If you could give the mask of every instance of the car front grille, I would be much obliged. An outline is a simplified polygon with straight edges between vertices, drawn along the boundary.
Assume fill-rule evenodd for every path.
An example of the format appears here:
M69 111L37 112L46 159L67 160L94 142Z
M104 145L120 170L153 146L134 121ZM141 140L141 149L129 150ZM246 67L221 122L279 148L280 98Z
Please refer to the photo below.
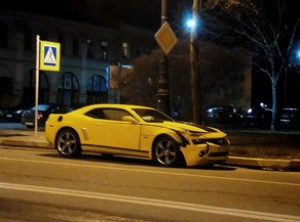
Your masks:
M220 138L216 139L196 139L192 140L194 144L210 143L212 143L218 145L226 145L228 143L226 138Z

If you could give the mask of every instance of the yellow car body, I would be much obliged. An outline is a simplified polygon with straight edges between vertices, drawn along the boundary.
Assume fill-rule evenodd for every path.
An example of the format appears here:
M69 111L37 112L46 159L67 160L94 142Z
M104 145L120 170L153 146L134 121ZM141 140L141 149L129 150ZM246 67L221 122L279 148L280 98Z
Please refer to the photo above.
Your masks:
M184 163L188 166L193 166L210 165L223 162L227 159L229 142L225 133L217 129L209 127L199 126L182 122L176 122L165 114L156 109L150 107L134 105L114 104L96 104L86 106L65 114L51 114L46 123L45 133L47 141L54 146L63 157L74 157L78 155L82 152L89 151L112 155L122 155L142 157L154 160L161 165L169 167Z

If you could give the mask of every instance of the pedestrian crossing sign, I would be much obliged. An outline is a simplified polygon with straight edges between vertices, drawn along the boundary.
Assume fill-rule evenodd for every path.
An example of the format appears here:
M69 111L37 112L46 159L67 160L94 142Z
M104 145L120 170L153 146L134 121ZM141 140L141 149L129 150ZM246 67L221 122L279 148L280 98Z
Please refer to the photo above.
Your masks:
M40 70L49 71L59 71L60 69L60 43L55 42L41 41L40 42L41 51L40 54Z

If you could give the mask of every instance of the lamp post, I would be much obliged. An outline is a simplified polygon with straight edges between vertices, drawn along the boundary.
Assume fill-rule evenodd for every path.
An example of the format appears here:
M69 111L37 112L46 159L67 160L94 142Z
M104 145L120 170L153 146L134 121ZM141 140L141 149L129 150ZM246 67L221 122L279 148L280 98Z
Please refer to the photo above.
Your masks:
M168 58L166 54L161 49L161 54L159 70L159 74L158 87L159 87L157 95L158 98L157 103L158 109L166 113L166 114L170 114L170 108L169 91L168 70ZM167 0L161 0L161 25L163 25L167 20L166 10Z
M197 27L195 23L194 25L190 26L191 30L190 37L190 54L191 76L191 86L192 106L192 110L193 122L198 123L200 123L202 119L202 108L201 110L202 101L200 87L201 82L200 78L199 69L199 63L198 59L199 55L198 39L197 34ZM202 1L200 0L194 0L193 3L192 10L193 14L193 18L192 21L197 22L199 19L199 13Z

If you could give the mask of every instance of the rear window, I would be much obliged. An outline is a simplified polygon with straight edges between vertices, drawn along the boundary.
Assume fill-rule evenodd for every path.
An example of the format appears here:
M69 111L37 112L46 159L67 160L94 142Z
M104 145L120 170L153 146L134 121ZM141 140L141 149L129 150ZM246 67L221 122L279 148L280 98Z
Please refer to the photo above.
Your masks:
M51 105L45 104L39 104L38 106L38 110L41 111L46 111L50 106ZM35 110L35 106L31 108L31 110Z

